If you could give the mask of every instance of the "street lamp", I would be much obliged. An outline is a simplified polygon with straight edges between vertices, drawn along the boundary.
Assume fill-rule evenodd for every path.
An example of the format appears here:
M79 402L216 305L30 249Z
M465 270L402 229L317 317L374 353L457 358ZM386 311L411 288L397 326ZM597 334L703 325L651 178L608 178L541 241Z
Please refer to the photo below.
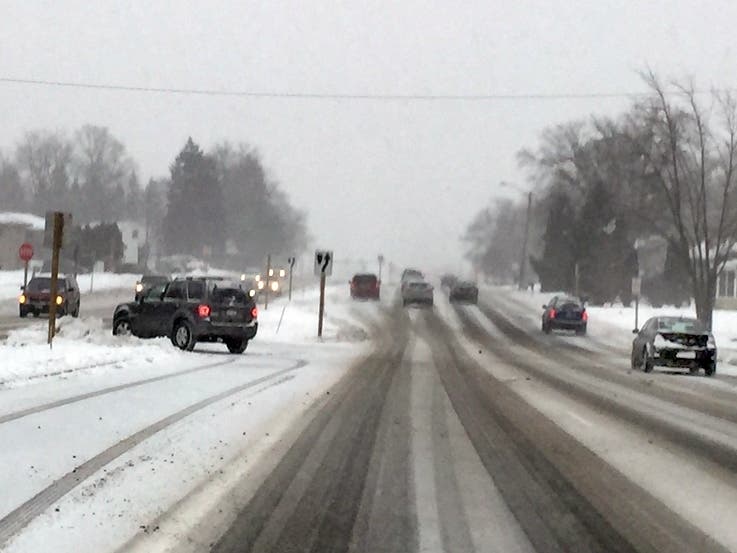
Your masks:
M529 231L533 194L531 190L525 190L514 184L506 181L500 181L500 187L511 188L519 192L527 195L527 208L526 212L524 236L522 244L519 269L518 282L518 289L523 290L527 288L525 282L526 276L527 254L529 235Z

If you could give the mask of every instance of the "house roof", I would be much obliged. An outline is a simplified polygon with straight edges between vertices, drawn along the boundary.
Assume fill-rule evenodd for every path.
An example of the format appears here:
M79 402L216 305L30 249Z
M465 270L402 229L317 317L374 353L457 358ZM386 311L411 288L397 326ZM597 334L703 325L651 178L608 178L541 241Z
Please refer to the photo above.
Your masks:
M10 212L0 212L0 225L16 225L29 227L35 230L39 230L41 231L45 229L45 218L28 213Z

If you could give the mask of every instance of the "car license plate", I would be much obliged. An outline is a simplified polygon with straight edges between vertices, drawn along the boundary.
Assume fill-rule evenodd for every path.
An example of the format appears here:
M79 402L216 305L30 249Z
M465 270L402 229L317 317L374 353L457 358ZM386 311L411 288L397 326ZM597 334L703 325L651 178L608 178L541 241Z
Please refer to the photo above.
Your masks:
M228 309L226 312L226 316L231 317L235 317L237 314L237 310L233 309Z
M697 354L693 351L683 351L677 353L677 357L681 359L695 359Z

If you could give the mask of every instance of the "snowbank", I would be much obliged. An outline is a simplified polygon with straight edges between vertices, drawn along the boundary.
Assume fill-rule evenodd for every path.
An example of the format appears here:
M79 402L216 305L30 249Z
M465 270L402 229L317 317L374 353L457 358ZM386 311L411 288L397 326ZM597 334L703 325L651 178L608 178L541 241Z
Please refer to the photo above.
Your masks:
M43 231L45 228L45 218L28 213L10 212L0 213L0 225L5 224L10 224L26 226L38 231Z

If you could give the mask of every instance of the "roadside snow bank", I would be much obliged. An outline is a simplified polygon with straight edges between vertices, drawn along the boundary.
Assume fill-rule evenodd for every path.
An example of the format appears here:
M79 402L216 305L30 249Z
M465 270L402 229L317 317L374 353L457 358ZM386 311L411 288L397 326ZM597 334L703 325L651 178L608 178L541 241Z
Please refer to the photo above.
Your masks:
M61 318L57 324L58 331L51 350L47 344L47 325L44 320L23 328L10 331L6 342L0 346L0 357L4 360L0 369L0 387L12 387L32 379L47 376L57 376L79 371L93 372L100 369L123 369L133 366L152 365L164 360L171 362L173 357L187 355L173 348L168 339L139 340L133 337L114 337L109 329L105 328L101 319L91 318Z

